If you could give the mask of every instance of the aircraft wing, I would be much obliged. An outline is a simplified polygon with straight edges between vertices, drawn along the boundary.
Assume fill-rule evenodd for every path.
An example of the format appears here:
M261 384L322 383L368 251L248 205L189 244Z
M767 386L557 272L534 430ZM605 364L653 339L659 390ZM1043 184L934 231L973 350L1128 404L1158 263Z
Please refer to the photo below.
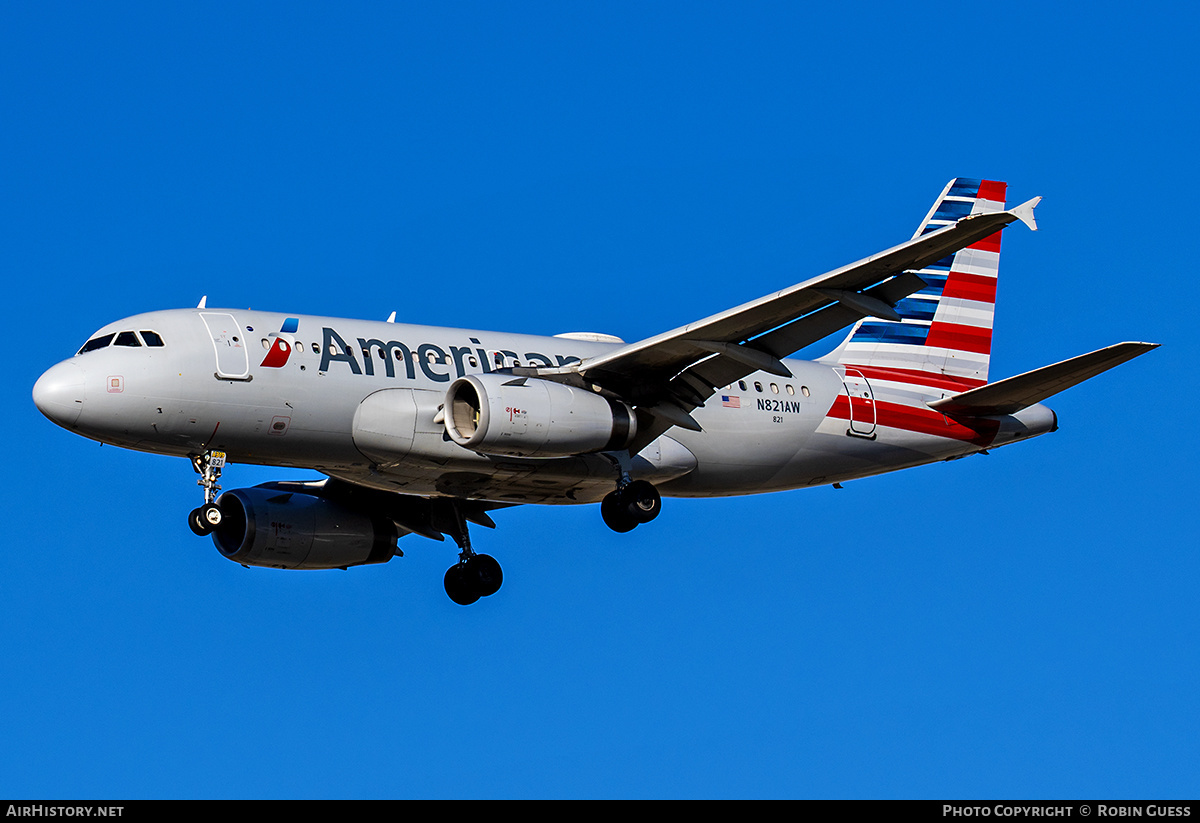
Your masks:
M487 512L514 506L518 504L445 497L427 497L382 491L359 485L344 479L329 477L319 481L278 481L261 484L258 488L264 488L284 494L301 493L336 501L359 510L368 511L388 519L396 526L400 537L410 533L440 541L448 534L457 539L466 533L466 522L493 529L497 526Z
M633 452L673 425L699 429L689 411L703 404L714 390L759 369L782 376L791 375L780 359L869 315L891 320L899 319L893 307L901 299L925 287L925 282L909 270L921 269L991 235L1018 219L1036 231L1033 213L1040 196L1010 210L970 215L955 223L794 286L665 333L568 366L546 369L514 369L515 374L578 381L597 385L639 407L639 417L646 415L656 420L639 420L639 434Z

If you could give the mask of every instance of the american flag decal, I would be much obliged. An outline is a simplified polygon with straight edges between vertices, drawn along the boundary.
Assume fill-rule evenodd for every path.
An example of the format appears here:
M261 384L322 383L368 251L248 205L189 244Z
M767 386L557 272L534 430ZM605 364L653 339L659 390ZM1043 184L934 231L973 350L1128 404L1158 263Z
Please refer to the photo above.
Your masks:
M740 408L740 397L736 396L722 395L722 406L730 408Z

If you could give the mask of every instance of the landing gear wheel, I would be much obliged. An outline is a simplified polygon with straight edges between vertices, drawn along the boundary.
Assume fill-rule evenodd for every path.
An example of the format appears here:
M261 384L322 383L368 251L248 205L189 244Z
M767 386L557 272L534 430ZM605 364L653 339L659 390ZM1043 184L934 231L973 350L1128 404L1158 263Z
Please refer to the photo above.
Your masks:
M623 501L619 492L615 491L605 496L601 504L601 514L604 521L609 528L618 533L625 533L630 531L638 525L638 521L630 514L628 505Z
M214 503L209 503L200 508L200 516L206 523L210 530L218 528L221 524L223 520L223 514L220 508Z
M193 533L201 537L209 535L213 529L208 524L203 515L203 507L190 511L188 518L188 524Z
M200 536L206 536L219 527L223 519L223 514L215 502L221 488L217 482L226 463L226 453L219 451L207 451L202 454L191 457L193 468L201 476L197 483L204 488L205 504L189 513L189 526L194 533Z
M446 587L446 594L450 595L450 600L454 601L461 606L469 606L479 598L467 577L467 569L463 564L458 563L446 569L445 583Z
M481 598L495 594L501 588L503 577L501 566L492 556L476 553L471 549L466 512L466 501L453 501L449 503L451 523L451 529L445 532L453 537L460 549L459 561L446 572L444 579L445 590L452 601L460 605L469 605ZM484 524L491 522L481 512Z
M648 523L657 517L661 511L661 498L655 487L647 481L639 480L631 483L622 490L621 495L625 501L625 506L629 516L638 523Z
M479 554L471 556L465 563L467 579L474 587L478 595L482 597L490 596L498 591L502 584L503 576L500 564L492 557L488 555Z
M470 580L464 563L459 563L449 568L445 574L444 583L446 592L452 601L460 605L471 605L481 597L470 584Z
M626 483L604 497L601 504L601 514L604 521L611 529L619 533L626 533L642 523L649 523L661 513L661 496L653 484L643 479Z

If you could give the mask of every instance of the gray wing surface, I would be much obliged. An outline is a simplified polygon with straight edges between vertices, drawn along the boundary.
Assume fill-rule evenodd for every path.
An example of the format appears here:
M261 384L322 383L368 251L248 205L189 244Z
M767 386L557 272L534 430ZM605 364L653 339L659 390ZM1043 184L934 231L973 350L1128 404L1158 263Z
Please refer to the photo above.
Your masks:
M492 529L497 526L487 512L513 507L518 504L473 500L464 498L426 497L377 490L331 477L320 481L279 481L261 484L259 488L268 488L283 494L298 493L311 495L335 501L388 518L399 530L400 536L410 533L441 541L447 533L459 541L465 535L467 522Z
M1158 347L1159 344L1140 342L1124 342L1115 345L931 402L926 405L945 414L963 416L982 416L1015 413Z
M783 376L791 375L780 359L867 316L897 320L894 305L926 284L909 270L921 269L991 235L1018 220L1036 230L1032 210L1042 198L1035 198L1010 210L970 215L955 223L791 287L687 325L569 366L551 369L517 369L514 373L597 385L639 407L639 434L630 450L635 452L672 426L699 429L690 412L711 397L716 388L760 370Z

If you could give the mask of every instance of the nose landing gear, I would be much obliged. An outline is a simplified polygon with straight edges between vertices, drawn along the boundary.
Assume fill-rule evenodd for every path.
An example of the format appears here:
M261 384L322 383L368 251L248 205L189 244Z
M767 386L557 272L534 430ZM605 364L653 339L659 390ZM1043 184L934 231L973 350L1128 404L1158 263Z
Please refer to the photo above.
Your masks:
M194 470L202 476L196 483L204 487L205 504L190 512L188 518L189 527L197 536L206 536L221 525L223 518L221 510L215 503L216 496L221 489L217 482L221 474L226 461L226 453L221 451L207 451L201 455L191 457Z

